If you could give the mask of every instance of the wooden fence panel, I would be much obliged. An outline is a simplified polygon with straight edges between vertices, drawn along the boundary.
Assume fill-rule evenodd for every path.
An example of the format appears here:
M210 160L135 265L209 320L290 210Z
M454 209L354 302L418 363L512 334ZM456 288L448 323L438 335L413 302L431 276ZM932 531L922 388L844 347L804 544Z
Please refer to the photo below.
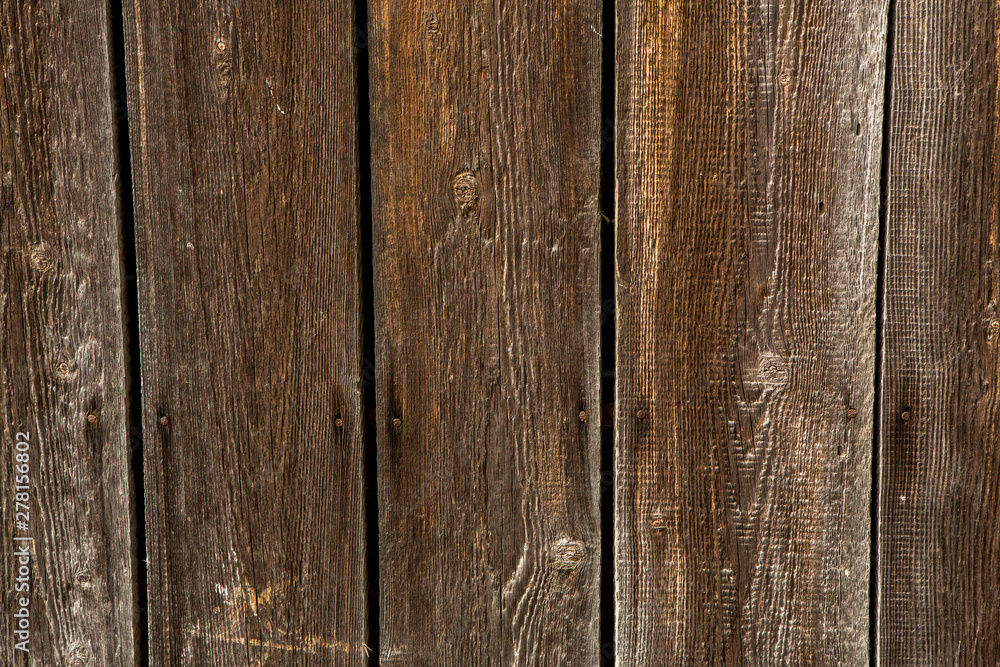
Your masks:
M751 4L625 0L617 4L617 192L616 591L617 654L620 665L784 664L868 665L869 536L879 178L887 3L855 1Z
M524 2L414 3L377 0L372 6L373 192L380 527L381 661L388 665L597 664L600 560L599 476L600 458L599 359L599 120L601 47L599 2L574 0L557 6Z
M151 665L266 664L362 665L367 663L360 324L355 42L352 1L224 2L129 0L124 5L136 216L148 537Z
M881 429L879 650L880 665L1000 665L1000 317L997 300L1000 289L1000 178L1000 120L999 9L995 2L896 1L891 83L885 282L883 391Z
M130 521L131 492L128 389L126 379L117 144L109 21L107 4L6 1L0 3L0 65L3 75L0 109L0 415L2 420L1 471L3 618L0 622L0 663L6 665L135 664L133 528Z

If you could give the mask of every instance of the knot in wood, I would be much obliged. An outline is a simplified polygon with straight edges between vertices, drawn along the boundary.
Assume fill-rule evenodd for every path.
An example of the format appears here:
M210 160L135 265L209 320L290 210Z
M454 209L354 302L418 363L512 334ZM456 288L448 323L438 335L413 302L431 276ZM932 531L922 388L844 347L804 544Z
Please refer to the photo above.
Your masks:
M455 203L462 215L467 215L477 210L479 198L479 188L477 178L470 172L462 172L455 176L452 183L452 187Z
M57 378L61 380L68 380L73 378L76 374L76 364L71 360L58 363L55 368Z
M88 647L78 644L71 649L66 662L67 667L91 667L96 664L94 656L92 652Z
M30 262L33 269L39 272L46 272L52 269L54 265L54 260L48 246L43 243L33 245L30 251Z
M758 377L760 382L771 385L783 385L788 381L789 371L787 361L779 356L771 354L766 354L761 357L758 366Z
M582 542L569 538L560 538L553 546L551 552L551 564L554 569L562 571L571 571L577 569L583 561L586 555L586 547Z
M231 53L224 38L220 37L215 41L215 50L212 56L217 74L221 83L226 84L230 77L233 62Z

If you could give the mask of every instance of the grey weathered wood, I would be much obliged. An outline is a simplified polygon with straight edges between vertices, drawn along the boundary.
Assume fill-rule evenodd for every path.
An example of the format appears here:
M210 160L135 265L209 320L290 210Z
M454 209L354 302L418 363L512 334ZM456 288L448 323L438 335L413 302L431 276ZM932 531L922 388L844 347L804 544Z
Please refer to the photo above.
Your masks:
M266 664L362 665L367 663L363 486L355 51L352 1L220 2L126 0L125 21L137 236L145 446L151 665Z
M517 2L413 3L377 0L371 10L374 239L380 505L381 661L390 665L598 664L599 510L599 189L600 4L587 0L556 5Z
M851 0L828 2L715 3L626 0L617 3L617 175L616 608L618 665L868 665L869 510L879 183L886 3Z
M0 295L0 516L0 572L3 618L0 622L0 665L133 665L135 659L133 594L135 565L131 513L129 414L122 300L121 227L109 20L107 3L4 0L0 5ZM16 525L15 466L19 431L27 434L30 495L27 530ZM16 650L13 615L26 595L30 616L28 654ZM21 543L31 545L31 594L16 590L19 564L13 553ZM34 537L34 543L14 542L15 537Z
M896 0L889 143L886 252L879 545L879 663L883 665L1000 665L1000 345L998 224L1000 149L998 37L1000 7L984 0L960 3Z

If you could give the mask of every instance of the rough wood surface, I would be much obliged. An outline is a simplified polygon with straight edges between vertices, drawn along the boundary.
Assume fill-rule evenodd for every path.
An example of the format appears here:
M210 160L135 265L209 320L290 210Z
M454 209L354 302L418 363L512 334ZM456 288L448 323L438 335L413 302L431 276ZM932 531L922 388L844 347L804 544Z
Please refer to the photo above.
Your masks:
M998 4L981 0L962 3L896 0L890 115L882 420L881 424L879 665L1000 665L1000 314L997 309L1000 286L1000 187L1000 116L998 31L1000 24Z
M4 0L0 4L0 244L0 416L0 479L2 618L0 622L0 665L134 665L133 553L128 394L125 356L117 145L108 6L104 3ZM28 655L16 649L15 614L24 595L29 602ZM20 582L18 550L29 546L31 576ZM15 489L22 475L21 465L28 465L29 489ZM17 441L28 442L28 452L18 452ZM30 583L30 594L17 590L20 583ZM14 541L18 537L33 537L35 542Z
M415 3L375 0L371 10L374 239L380 504L381 660L386 665L598 665L600 530L598 503L600 458L599 349L599 190L600 6L590 0L548 4L511 2Z
M879 181L886 17L885 1L722 3L627 0L617 3L617 173L616 608L618 665L868 665L869 512Z
M362 665L367 664L361 377L355 43L352 1L245 2L126 0L125 21L137 237L148 540L151 665L268 664Z

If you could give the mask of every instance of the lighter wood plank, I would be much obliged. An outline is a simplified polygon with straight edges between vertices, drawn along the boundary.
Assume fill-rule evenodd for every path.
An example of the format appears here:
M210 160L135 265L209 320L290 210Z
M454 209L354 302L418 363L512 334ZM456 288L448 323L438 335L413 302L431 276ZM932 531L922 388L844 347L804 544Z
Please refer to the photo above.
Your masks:
M135 661L134 558L127 367L125 355L117 140L108 7L106 3L5 0L0 5L0 249L0 505L0 578L4 590L0 624L0 665L133 665ZM17 648L26 637L14 634L21 597L28 602L27 654ZM18 500L15 491L29 494L27 529L15 523ZM31 575L22 578L17 550L29 546ZM19 465L28 465L29 490L14 489L21 477ZM28 452L16 451L18 440L28 442ZM13 540L31 536L33 543Z
M129 0L124 4L136 206L148 534L151 665L362 665L367 663L363 488L356 95L353 5L350 1L243 2Z
M879 181L886 17L885 1L721 3L624 0L617 3L617 166L616 609L618 665L868 665L869 512Z
M381 661L388 665L598 665L600 407L599 402L599 146L600 7L590 0L555 3L406 3L378 0L372 4L373 175L380 524Z
M879 665L1000 665L1000 317L997 312L1000 277L998 234L1000 131L1000 72L998 38L1000 11L996 3L979 0L962 3L897 1L895 8L886 246L884 362L881 437Z

